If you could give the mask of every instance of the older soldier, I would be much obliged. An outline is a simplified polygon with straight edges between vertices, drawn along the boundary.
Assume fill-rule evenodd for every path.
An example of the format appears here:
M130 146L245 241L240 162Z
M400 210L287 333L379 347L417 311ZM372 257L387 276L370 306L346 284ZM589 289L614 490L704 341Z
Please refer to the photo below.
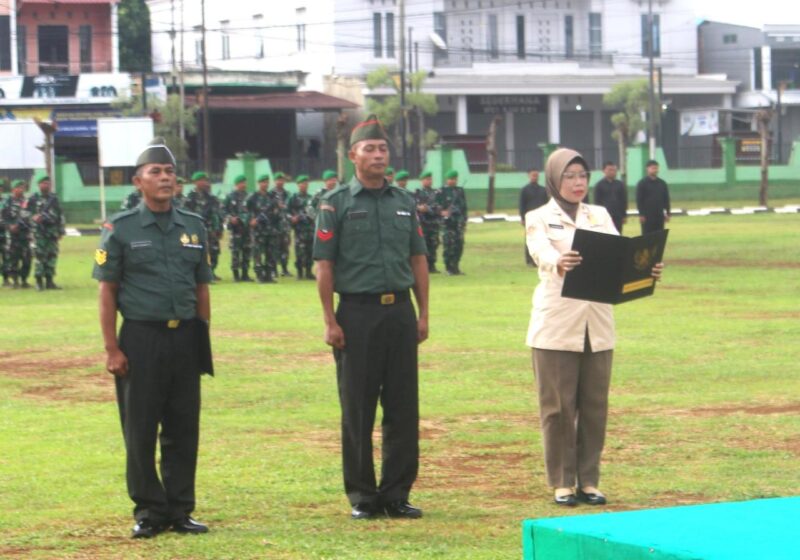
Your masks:
M249 275L250 248L249 215L247 208L247 183L245 175L241 174L234 178L234 190L226 196L223 205L230 237L229 242L229 247L231 251L231 266L235 282L253 282Z
M212 270L213 280L217 281L221 279L215 273L221 249L220 242L223 232L223 218L221 204L218 198L212 194L210 188L211 184L207 174L202 171L197 171L192 175L191 179L195 186L194 190L186 197L184 208L199 215L203 218L209 240L210 265Z
M408 171L402 170L396 173L395 177L396 185L401 188L406 189L408 184L410 175Z
M334 189L338 184L338 179L335 171L331 170L327 170L323 172L322 176L324 188L314 194L309 206L309 215L315 220L318 213L318 210L321 199L326 193Z
M200 378L202 373L213 374L208 333L210 302L208 284L211 280L206 232L201 217L172 206L175 176L173 155L158 137L137 158L134 182L143 194L143 204L117 214L104 224L100 245L96 252L93 277L99 281L100 322L106 353L106 370L114 375L127 459L126 477L129 496L135 505L132 538L151 538L169 528L179 533L205 533L209 528L190 517L195 505L195 477L199 436ZM156 466L156 442L160 442L160 478ZM117 339L116 324L118 311L124 320Z
M276 216L280 211L274 198L269 191L270 176L265 174L258 178L259 189L250 196L247 201L247 207L250 219L251 242L254 266L257 280L261 283L275 283L276 271L276 256L279 250L279 242L278 233L274 226Z
M289 193L285 189L286 175L281 172L274 173L275 186L271 192L273 196L276 200L281 210L280 216L281 218L278 223L279 234L280 252L278 257L281 267L281 276L286 277L292 276L288 269L288 265L289 251L291 243L291 227L289 219L288 208Z
M304 277L310 280L315 279L312 269L313 264L312 253L314 234L314 223L308 211L312 199L308 193L309 177L305 175L300 175L295 179L299 190L289 200L288 207L292 226L294 230L295 246L295 263L298 281Z
M321 201L314 247L319 291L325 322L325 342L333 347L342 413L342 442L345 491L352 506L352 519L369 519L387 514L391 517L420 518L423 512L409 503L409 494L418 472L418 345L428 337L428 277L424 241L417 221L414 200L406 191L389 185L383 176L389 157L388 137L374 114L355 127L351 133L349 157L355 166L355 175L350 182L328 193ZM376 484L373 460L372 432L379 400L383 408L383 458L380 484ZM419 314L417 319L409 292L410 287L414 292ZM333 291L340 293L339 306L334 314Z
M35 193L28 199L28 209L35 225L33 231L34 240L35 272L34 272L37 290L41 291L45 289L60 289L53 281L56 271L56 267L59 250L59 241L65 234L65 226L64 216L58 198L52 191L52 184L49 176L43 176L38 181L39 193Z
M437 251L439 244L439 234L441 221L440 208L437 202L438 190L432 188L433 176L431 171L426 171L419 175L422 187L414 192L416 207L426 244L427 250L427 258L429 273L440 273L436 267Z
M463 253L467 214L467 203L464 188L457 186L458 178L458 171L450 170L445 174L446 185L440 189L437 199L444 227L443 236L444 252L443 256L447 274L452 275L461 275L465 274L460 270L460 261Z
M30 243L33 224L25 197L26 183L21 180L16 180L11 183L12 194L5 202L0 213L0 220L6 228L5 264L5 272L11 281L13 288L29 288L28 278L31 266L31 250Z

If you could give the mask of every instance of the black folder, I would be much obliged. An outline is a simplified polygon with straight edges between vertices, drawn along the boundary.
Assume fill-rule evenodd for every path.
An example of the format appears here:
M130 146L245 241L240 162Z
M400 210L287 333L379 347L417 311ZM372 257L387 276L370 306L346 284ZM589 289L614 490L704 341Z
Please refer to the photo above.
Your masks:
M632 238L580 229L575 234L571 250L579 252L582 257L582 263L573 270L566 272L561 296L571 298L613 304L621 303L652 295L655 289L655 282L651 275L652 267L662 260L669 229L651 233Z

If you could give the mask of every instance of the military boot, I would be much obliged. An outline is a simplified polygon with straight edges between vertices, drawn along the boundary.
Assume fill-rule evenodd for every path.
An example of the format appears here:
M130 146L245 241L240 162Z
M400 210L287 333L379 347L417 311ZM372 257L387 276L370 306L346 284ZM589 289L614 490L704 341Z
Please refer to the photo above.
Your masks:
M288 267L286 264L282 264L282 269L281 276L286 277L290 277L293 275L289 272Z
M436 267L435 263L429 263L429 273L432 274L437 274L441 272L436 268Z
M27 289L31 287L26 278L22 278L21 281L20 287L24 289Z
M308 265L306 268L306 279L311 280L316 280L316 278L312 271L312 265Z
M36 275L35 277L36 287L37 291L41 291L45 290L44 283L42 276Z
M233 272L233 276L234 282L238 282L240 281L239 270L237 269L233 269L232 272Z
M19 289L18 278L16 275L12 275L12 288L15 289Z
M45 279L46 281L46 289L53 290L61 290L61 287L55 284L51 275L46 275Z
M241 281L244 282L253 282L253 279L249 276L248 271L248 267L244 266L242 269Z
M3 282L2 286L5 287L11 287L11 282L10 282L8 274L3 274Z
M303 278L303 271L302 267L298 266L296 267L297 275L297 280L302 280Z

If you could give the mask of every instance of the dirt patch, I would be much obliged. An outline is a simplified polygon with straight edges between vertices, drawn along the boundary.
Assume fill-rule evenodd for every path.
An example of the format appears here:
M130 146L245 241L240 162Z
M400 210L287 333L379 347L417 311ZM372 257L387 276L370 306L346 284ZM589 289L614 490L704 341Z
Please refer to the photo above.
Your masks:
M800 413L800 402L777 405L765 405L753 406L727 405L711 407L703 407L691 409L684 411L688 416L703 417L709 417L729 415L740 413L755 415L790 414L796 414Z
M21 380L25 382L21 390L22 395L36 400L79 402L106 402L115 400L112 376L104 373L103 356L48 357L34 358L30 355L44 352L25 351L24 353L4 354L0 369L0 377L4 377Z
M222 329L214 327L211 332L212 340L215 338L256 340L273 341L282 340L282 341L301 338L303 334L298 332L276 331L262 331L258 332L233 330L229 329Z
M669 266L689 266L708 267L731 268L750 268L754 265L755 261L740 260L734 259L713 259L703 258L701 259L669 259L667 262ZM800 262L790 261L760 261L757 263L760 268L777 269L791 269L800 268Z
M31 352L26 351L25 353L9 354L3 355L2 365L0 367L0 376L24 379L31 379L45 377L63 376L66 371L79 369L83 370L98 366L102 368L102 356L41 359L34 359L30 357Z

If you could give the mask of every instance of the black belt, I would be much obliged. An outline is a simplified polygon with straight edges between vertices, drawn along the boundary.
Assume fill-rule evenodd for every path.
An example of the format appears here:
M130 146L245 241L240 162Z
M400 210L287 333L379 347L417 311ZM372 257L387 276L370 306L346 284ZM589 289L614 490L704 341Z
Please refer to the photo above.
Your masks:
M198 319L188 319L180 320L176 319L164 321L137 320L131 319L124 319L125 322L139 325L171 329L178 329L189 325Z
M341 301L365 304L380 305L391 305L410 301L410 296L409 289L397 292L391 292L376 294L363 293L353 294L340 293L340 297Z

